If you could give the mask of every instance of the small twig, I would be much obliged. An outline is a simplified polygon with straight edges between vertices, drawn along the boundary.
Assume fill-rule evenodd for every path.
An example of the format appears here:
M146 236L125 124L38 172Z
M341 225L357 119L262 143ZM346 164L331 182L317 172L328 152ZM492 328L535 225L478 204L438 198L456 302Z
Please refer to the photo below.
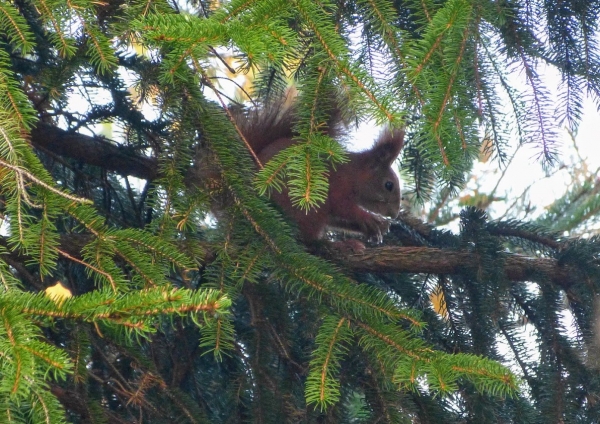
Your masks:
M92 270L106 277L109 281L111 285L114 292L117 293L117 288L114 280L111 275L88 263L82 260L78 259L59 249L57 249L58 253L68 259Z
M20 276L24 279L32 286L36 288L37 290L42 291L46 288L34 275L29 272L23 263L10 257L9 255L3 255L3 260L10 266L15 269Z
M19 166L13 165L0 159L0 166L2 166L12 170L17 173L17 181L19 185L23 184L23 177L25 177L29 180L58 195L67 199L78 203L89 204L94 204L91 200L71 195L49 185L38 178L29 172ZM26 198L25 190L24 191L24 195ZM27 198L24 200L27 201Z
M432 224L433 224L438 217L441 210L447 202L450 196L451 191L445 188L445 192L440 200L435 207L429 214L427 221L427 223Z
M574 135L572 130L567 128L567 131L571 139L574 148L578 158L580 162L586 165L586 160L582 158L576 139L575 135Z
M252 156L257 165L261 170L264 166L258 157L256 153L248 141L235 121L235 119L229 108L227 106L223 99L222 93L216 88L212 82L208 77L200 66L194 60L194 65L196 69L202 76L203 80L208 87L211 88L216 95L224 110L230 120L234 126L238 134L244 143L246 147Z
M226 77L214 76L208 78L215 79L224 79L234 84L243 92L254 107L258 107L258 106L254 100L246 90L238 83L234 80L230 78Z
M209 46L209 48L212 52L220 61L227 69L230 73L235 74L236 74L236 70L230 66L212 46Z
M504 168L501 175L498 180L495 186L490 193L489 198L493 198L494 195L501 181L502 181L506 174L508 169L515 157L517 153L523 144L519 143L513 154Z

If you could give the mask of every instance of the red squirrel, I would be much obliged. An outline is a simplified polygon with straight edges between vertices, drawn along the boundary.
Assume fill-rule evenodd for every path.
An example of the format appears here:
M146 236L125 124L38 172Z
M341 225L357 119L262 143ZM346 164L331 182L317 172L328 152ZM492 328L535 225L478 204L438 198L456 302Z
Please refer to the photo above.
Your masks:
M329 189L326 201L318 207L306 211L293 206L286 191L272 193L271 198L297 223L302 239L306 242L312 242L322 238L327 228L336 228L361 233L368 238L381 242L382 236L389 228L389 218L396 219L400 209L401 195L398 177L391 167L403 147L404 141L404 130L384 130L371 149L361 152L348 154L349 161L329 168ZM276 154L297 142L293 129L293 109L285 111L269 109L272 113L261 112L248 115L236 120L246 140L254 150L259 160L264 164ZM333 117L325 133L335 138L336 134L337 117Z

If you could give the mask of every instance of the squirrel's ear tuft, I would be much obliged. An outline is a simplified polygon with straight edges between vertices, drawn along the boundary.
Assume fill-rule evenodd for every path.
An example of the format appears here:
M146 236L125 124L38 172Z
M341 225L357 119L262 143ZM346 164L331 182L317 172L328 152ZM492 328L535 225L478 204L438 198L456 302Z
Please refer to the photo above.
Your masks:
M394 161L398 156L404 145L404 129L390 129L388 128L383 131L370 152L372 153L372 157L376 164L382 164L385 166L391 166Z

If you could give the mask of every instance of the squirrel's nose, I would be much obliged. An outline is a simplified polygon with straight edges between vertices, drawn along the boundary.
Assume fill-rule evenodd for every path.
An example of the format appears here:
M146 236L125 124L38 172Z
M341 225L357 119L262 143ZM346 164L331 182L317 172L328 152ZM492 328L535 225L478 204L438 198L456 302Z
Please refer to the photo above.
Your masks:
M385 215L390 218L395 219L396 219L399 214L400 210L400 202L396 203L394 202L390 202L386 204L387 208L386 207L387 210Z

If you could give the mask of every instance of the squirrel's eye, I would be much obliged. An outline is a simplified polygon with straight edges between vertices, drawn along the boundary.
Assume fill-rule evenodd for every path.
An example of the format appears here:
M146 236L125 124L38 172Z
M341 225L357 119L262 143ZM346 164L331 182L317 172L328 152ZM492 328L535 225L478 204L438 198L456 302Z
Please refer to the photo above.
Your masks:
M392 191L394 187L394 183L390 181L387 181L384 186L385 186L386 189L391 192Z

